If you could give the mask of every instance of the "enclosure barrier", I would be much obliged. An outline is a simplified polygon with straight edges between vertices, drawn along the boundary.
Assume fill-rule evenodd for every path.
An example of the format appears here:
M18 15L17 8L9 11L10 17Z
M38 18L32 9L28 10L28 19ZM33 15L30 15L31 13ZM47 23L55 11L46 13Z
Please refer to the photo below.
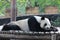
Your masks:
M0 38L6 38L7 40L7 38L11 40L14 39L32 39L32 40L37 39L40 40L38 39L43 39L46 40L44 39L53 40L58 40L60 38L59 35L60 33L56 32L33 32L21 31L0 31Z

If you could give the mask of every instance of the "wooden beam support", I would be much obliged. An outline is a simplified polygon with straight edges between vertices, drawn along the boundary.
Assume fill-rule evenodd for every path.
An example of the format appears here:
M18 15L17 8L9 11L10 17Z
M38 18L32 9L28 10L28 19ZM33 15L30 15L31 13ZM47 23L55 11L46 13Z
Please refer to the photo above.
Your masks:
M16 12L17 14L16 9L16 0L11 0L11 21L16 21Z
M56 40L56 34L52 34L51 36L51 40Z

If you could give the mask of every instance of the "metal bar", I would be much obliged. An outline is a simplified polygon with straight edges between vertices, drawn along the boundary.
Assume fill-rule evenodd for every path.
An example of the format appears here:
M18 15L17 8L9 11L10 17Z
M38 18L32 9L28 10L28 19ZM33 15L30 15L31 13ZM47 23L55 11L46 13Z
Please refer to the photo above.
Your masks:
M11 0L11 21L16 21L16 0Z

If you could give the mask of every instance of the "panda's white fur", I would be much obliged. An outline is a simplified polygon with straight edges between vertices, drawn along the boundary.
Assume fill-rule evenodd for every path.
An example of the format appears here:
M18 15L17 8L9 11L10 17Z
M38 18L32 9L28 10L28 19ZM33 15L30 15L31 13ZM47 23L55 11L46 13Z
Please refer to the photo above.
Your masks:
M25 20L21 20L9 23L10 26L10 24L13 25L11 24L17 25L24 31L29 31L28 23L28 19L23 19Z
M18 20L18 21L11 22L6 25L18 25L20 29L21 28L23 31L31 31L29 30L29 24L28 24L29 18L26 19L23 19L23 20ZM41 20L42 17L39 16L33 16L36 19L37 23L39 23L39 27L46 29L48 28L49 29L51 27L51 24L48 18L45 18L44 20ZM4 27L1 27L0 31ZM44 25L45 25L45 28ZM31 22L33 22L31 21ZM46 24L46 25L45 24ZM37 28L36 28L37 29ZM43 30L44 31L44 30Z
M2 30L4 26L5 25L1 25L0 27L0 31L2 31Z

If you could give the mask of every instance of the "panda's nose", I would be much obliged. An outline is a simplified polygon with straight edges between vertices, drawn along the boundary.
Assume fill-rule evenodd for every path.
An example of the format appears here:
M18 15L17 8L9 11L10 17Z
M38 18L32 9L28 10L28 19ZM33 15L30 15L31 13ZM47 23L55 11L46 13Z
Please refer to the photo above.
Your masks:
M47 29L49 29L48 26Z
M49 27L52 29L53 29L53 27Z

